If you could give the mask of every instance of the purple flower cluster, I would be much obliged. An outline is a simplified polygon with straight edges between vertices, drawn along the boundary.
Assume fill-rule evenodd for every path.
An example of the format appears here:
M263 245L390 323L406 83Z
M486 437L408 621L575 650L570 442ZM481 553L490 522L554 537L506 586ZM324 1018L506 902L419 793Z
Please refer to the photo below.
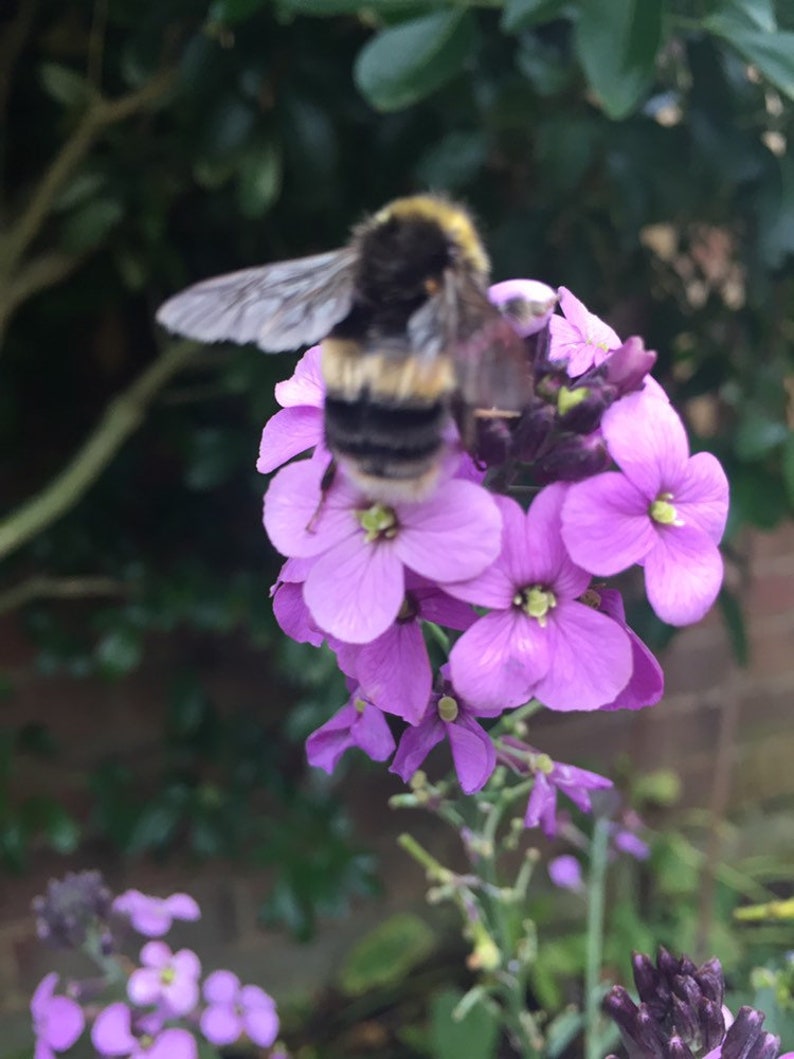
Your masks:
M168 932L174 920L198 920L201 909L191 896L181 893L162 899L130 889L113 900L98 872L87 872L50 885L47 896L33 902L44 938L49 938L64 920L64 906L69 910L68 922L84 924L81 931L71 930L71 947L82 948L89 956L98 956L93 941L97 923L102 925L101 937L111 937L111 944L103 950L104 970L108 959L115 961L119 974L109 982L92 979L89 986L73 983L70 996L55 995L59 975L49 973L37 987L30 1004L36 1043L35 1059L57 1059L57 1053L70 1049L84 1031L88 1019L75 997L92 996L90 1039L97 1055L133 1059L199 1059L197 1032L212 1045L220 1047L247 1041L265 1050L275 1043L280 1024L273 999L257 986L243 985L231 971L214 971L201 983L202 968L197 954L186 948L175 952L160 938ZM111 914L148 939L140 951L139 964L129 973L127 961L109 954L120 951L121 937L114 937L107 917ZM125 1000L112 999L97 1011L95 1002L107 987L128 973Z
M337 468L328 485L330 456L323 439L323 388L319 346L307 351L292 378L276 387L281 409L264 428L258 469L277 472L265 496L264 523L273 544L287 559L273 592L275 614L282 628L297 641L330 646L348 680L349 702L307 741L309 760L330 773L345 750L356 746L377 761L393 758L390 768L408 781L434 745L446 738L463 791L480 790L494 770L498 753L484 723L535 698L553 710L639 709L659 701L664 681L657 660L627 625L620 594L601 581L637 565L643 569L648 600L661 619L678 626L702 619L716 598L723 577L719 546L728 513L728 486L724 472L712 454L690 454L683 424L650 372L656 358L636 336L624 342L565 288L556 293L538 282L518 280L497 285L490 296L524 339L536 396L520 418L482 417L466 451L450 421L446 459L433 494L415 502L389 502L365 494ZM552 828L548 776L538 775L527 823ZM434 674L425 638L430 631L436 641L451 643L446 664ZM517 484L532 497L526 509L504 494ZM397 743L387 716L404 721ZM280 466L301 453L309 457ZM558 301L563 315L551 315Z

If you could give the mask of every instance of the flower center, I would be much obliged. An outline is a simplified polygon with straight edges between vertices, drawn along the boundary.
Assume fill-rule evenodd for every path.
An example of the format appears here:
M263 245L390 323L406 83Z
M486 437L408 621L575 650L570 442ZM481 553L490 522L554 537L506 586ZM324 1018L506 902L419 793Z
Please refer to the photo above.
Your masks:
M650 517L656 522L662 525L684 526L683 520L679 519L676 509L672 502L673 498L673 494L669 492L665 492L659 494L655 500L650 504L649 511Z
M160 974L160 980L163 985L169 985L175 980L175 970L171 967L165 967Z
M533 756L532 761L532 767L534 772L550 775L554 768L554 763L548 754L540 753Z
M143 1033L138 1038L138 1044L143 1051L149 1050L155 1044L155 1037L147 1033Z
M598 591L592 588L587 588L579 598L579 601L589 607L596 610L600 609L601 603L601 596Z
M573 389L563 386L560 390L557 396L557 408L560 415L563 415L576 407L581 403L589 396L590 392L589 387L580 387Z
M557 599L553 592L538 585L534 585L525 588L515 594L513 601L514 606L523 610L526 615L537 620L541 627L546 627L549 611L557 606Z
M380 539L391 539L395 537L397 532L397 522L396 515L393 509L377 502L370 507L358 513L358 519L364 531L367 542L374 542Z
M364 710L365 710L367 705L366 701L361 698L356 698L353 704L355 709L359 714L363 714Z
M449 723L453 722L457 719L459 712L458 702L451 696L447 695L440 696L437 706L437 710L440 718L444 721Z

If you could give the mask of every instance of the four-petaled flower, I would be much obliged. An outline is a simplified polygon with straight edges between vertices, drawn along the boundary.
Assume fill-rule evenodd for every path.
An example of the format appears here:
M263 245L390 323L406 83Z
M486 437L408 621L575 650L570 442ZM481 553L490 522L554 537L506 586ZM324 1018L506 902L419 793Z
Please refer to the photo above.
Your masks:
M102 1056L136 1059L198 1059L198 1051L195 1038L188 1030L176 1027L164 1027L162 1014L157 1011L134 1017L128 1005L120 1001L107 1006L97 1017L91 1032L91 1039L95 1049Z
M616 349L623 344L616 332L598 317L588 311L582 302L565 287L560 287L558 291L560 307L564 316L553 315L549 321L550 343L549 357L555 361L564 361L569 376L576 377L605 360L609 351Z
M161 898L147 895L136 889L129 889L113 900L112 910L129 918L130 923L137 932L145 936L154 938L163 936L169 931L174 920L193 921L200 919L200 909L194 898L184 893L176 893L166 898Z
M199 993L198 980L201 970L200 961L193 951L186 949L173 953L165 943L160 941L152 941L144 945L139 956L143 966L135 970L130 976L127 987L128 998L135 1004L143 1006L158 1004L175 1015L188 1014L197 1004Z
M537 496L526 514L513 499L498 498L503 522L502 554L480 577L466 583L446 586L447 591L461 599L491 609L464 633L452 649L450 660L452 681L467 701L477 706L503 709L517 706L536 696L549 708L559 710L593 710L610 703L628 683L632 672L632 648L627 632L616 622L578 600L590 583L590 575L569 558L560 536L560 513L568 486L556 484L548 486Z
M531 766L535 776L534 784L527 806L524 823L527 828L539 826L548 837L555 836L557 829L557 793L563 793L583 812L591 812L590 791L610 789L613 785L611 780L590 771L554 761L545 754L539 753L531 759Z
M83 1013L79 1005L71 998L53 995L59 979L58 973L52 972L44 977L37 987L31 999L30 1008L36 1040L35 1059L54 1059L56 1053L68 1050L76 1042L83 1030L85 1022Z
M440 483L430 500L386 505L368 498L339 474L323 496L321 481L327 468L323 460L313 459L286 466L274 477L265 499L264 525L275 547L287 557L315 558L303 586L303 598L316 624L328 634L347 643L369 643L387 630L397 618L405 598L406 569L442 584L471 578L485 568L499 553L500 517L495 501L485 489L469 481L448 478Z
M668 403L633 393L611 407L602 418L602 429L611 455L621 471L610 471L571 486L563 507L562 537L573 560L593 574L611 576L638 562L644 566L646 593L653 609L667 623L680 626L700 620L713 603L722 583L723 567L718 545L724 530L728 509L728 481L716 457L705 452L690 456L684 425Z
M244 1035L261 1048L267 1048L275 1041L279 1028L279 1021L274 1000L258 986L242 986L238 977L230 971L220 970L209 975L204 984L203 993L208 1005L202 1014L200 1024L201 1031L207 1040L216 1045L221 1046L233 1044Z

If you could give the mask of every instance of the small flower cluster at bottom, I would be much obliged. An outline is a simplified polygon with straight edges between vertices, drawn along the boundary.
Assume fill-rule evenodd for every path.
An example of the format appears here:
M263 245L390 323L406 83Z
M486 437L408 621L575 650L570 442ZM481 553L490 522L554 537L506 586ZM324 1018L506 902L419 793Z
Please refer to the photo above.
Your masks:
M97 872L82 872L50 883L47 894L33 901L39 937L52 947L80 949L95 961L103 974L85 981L69 983L65 995L56 994L59 978L56 972L46 975L35 991L30 1004L36 1043L36 1059L52 1059L73 1046L91 1022L90 1038L97 1055L146 1059L198 1059L197 1034L216 1048L248 1041L261 1048L272 1048L278 1035L279 1021L274 1000L257 985L243 985L230 970L216 970L200 982L202 970L199 958L190 948L173 951L161 938L169 931L174 920L195 921L201 916L196 900L184 893L160 899L131 889L113 899ZM130 930L149 938L140 951L138 965L130 972L128 959L121 954L121 946Z

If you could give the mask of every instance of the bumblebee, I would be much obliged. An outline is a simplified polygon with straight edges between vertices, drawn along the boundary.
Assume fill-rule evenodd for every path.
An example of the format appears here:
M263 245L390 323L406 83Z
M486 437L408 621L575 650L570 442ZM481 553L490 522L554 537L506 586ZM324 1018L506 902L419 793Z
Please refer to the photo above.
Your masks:
M488 301L489 260L475 225L465 208L433 194L396 199L353 230L348 246L335 251L235 272L199 283L170 299L160 309L156 318L166 329L202 341L253 342L270 353L321 342L321 365L326 388L324 416L326 442L335 459L370 497L385 502L423 498L435 484L444 458L446 428L454 415L466 445L471 442L477 417L517 417L532 398L532 378L525 346L505 317Z

